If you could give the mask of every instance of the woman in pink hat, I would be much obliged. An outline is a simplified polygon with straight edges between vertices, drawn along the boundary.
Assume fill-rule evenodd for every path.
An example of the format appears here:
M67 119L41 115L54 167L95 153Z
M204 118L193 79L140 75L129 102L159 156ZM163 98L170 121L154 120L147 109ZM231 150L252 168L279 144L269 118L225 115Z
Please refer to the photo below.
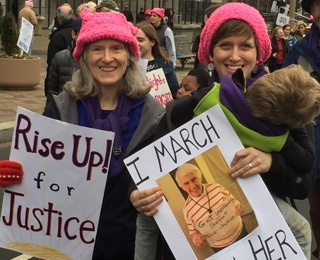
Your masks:
M166 25L164 21L165 15L165 10L162 8L153 8L151 11L150 15L150 19L151 23L154 27L156 30L158 40L161 48L164 52L170 59L172 61L174 68L176 65L176 51L173 31Z
M151 21L151 17L150 19L151 12L151 9L147 9L144 13L144 18L145 22L149 23L150 25Z
M135 35L138 29L126 21L125 16L118 12L104 12L90 13L85 8L81 13L82 25L73 54L75 60L80 68L73 75L71 80L64 85L64 91L57 96L53 96L53 100L45 108L44 115L52 118L87 127L114 132L115 136L113 150L111 158L106 187L103 200L93 255L93 259L133 259L135 242L136 222L137 212L131 204L128 198L131 190L131 178L122 160L135 150L141 149L152 140L157 125L164 111L161 105L149 94L150 86L145 81L141 73L138 61L140 54L139 48Z
M252 83L267 73L264 67L264 63L271 54L271 46L265 22L258 10L243 3L229 3L223 5L214 11L211 15L202 31L198 55L201 63L208 66L212 73L210 87L201 90L190 97L175 101L171 112L170 123L177 127L190 120L201 111L201 105L212 100L210 94L219 85L231 86L235 85L233 76L239 68L243 72L242 80L236 81L238 86L240 82L246 82L245 88L249 88ZM301 154L296 154L291 150L285 150L278 152L264 152L249 145L244 149L236 153L230 165L229 174L231 178L246 178L256 174L260 174L298 242L307 259L310 259L311 247L311 230L308 221L282 198L291 197L288 188L288 179L290 175L297 176L296 168L292 168L285 158L286 153L296 157L295 161L299 162L299 168L303 170L303 175L313 170L314 148L305 128L291 130L287 142L301 146ZM152 259L152 254L158 250L153 246L157 243L157 227L150 217L158 211L157 205L161 202L160 193L150 191L144 193L144 198L137 190L131 194L131 202L138 208L142 205L148 209L144 214L139 214L137 224L136 254L141 254L147 259ZM236 96L236 91L227 96L227 92L219 92L225 102L220 102L234 113L243 125L248 124L249 113L241 108L242 99L237 95L236 100L231 99ZM264 141L261 145L267 145L268 141ZM300 156L308 154L304 159ZM160 125L160 130L166 128ZM160 136L167 132L163 131Z

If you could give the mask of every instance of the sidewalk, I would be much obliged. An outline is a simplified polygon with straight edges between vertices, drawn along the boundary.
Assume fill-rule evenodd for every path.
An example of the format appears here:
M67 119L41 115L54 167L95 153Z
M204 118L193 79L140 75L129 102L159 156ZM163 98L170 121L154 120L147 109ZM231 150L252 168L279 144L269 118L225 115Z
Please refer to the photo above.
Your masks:
M16 115L17 106L27 109L36 113L42 114L44 107L45 102L44 89L44 81L46 74L46 67L47 69L46 58L47 48L49 41L48 37L50 32L49 30L42 30L42 36L35 36L33 50L32 55L41 57L40 84L33 89L29 90L5 90L0 88L0 143L10 142L12 137L12 129ZM177 66L176 73L180 83L181 80L193 66L193 60L191 60L185 66L184 70L181 70L181 65L177 60Z
M46 74L46 56L47 48L49 40L48 41L49 30L43 30L42 36L35 36L34 42L33 51L32 55L41 57L40 84L33 89L27 90L12 90L0 89L0 143L10 142L12 135L12 129L16 115L16 111L18 106L40 114L43 112L45 102L44 89L44 81Z

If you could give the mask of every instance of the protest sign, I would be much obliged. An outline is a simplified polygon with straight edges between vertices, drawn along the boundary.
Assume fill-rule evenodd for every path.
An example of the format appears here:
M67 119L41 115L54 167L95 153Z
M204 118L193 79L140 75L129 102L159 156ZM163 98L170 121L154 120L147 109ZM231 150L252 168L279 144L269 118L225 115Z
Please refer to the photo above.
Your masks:
M29 53L30 46L32 41L33 35L34 26L26 19L22 17L21 27L19 36L17 44L17 46L23 50L24 52Z
M305 259L304 255L261 178L258 174L245 179L239 178L234 180L228 175L227 170L235 153L244 147L218 104L212 108L129 157L125 159L125 163L135 183L140 190L158 186L162 189L165 199L158 207L159 211L154 217L172 251L177 259L205 259L226 260L283 259L298 260ZM202 183L204 190L201 200L195 200L192 194L183 194L180 188L186 183L179 181L182 176L180 170L186 163L196 165L202 173ZM205 240L204 246L199 244L189 233L197 229L201 235L205 234ZM213 185L220 189L221 201L216 203L211 197L214 190ZM216 237L222 237L226 243L219 251L214 248L220 241L214 241ZM187 219L190 212L199 218L192 223ZM197 207L196 213L191 211Z
M110 154L112 149L114 134L106 131L82 127L51 119L18 107L11 149L10 160L22 163L24 174L22 183L17 185L11 185L4 190L4 194L0 224L0 246L43 259L69 259L86 260L92 258L93 251L100 213L110 160Z
M276 23L276 25L280 26L284 26L285 24L289 24L290 18L289 16L279 13L278 12Z
M169 87L164 73L162 68L154 70L148 72L147 71L145 75L147 82L149 82L151 86L151 90L150 93L161 105L165 106L166 103L173 100L173 98Z

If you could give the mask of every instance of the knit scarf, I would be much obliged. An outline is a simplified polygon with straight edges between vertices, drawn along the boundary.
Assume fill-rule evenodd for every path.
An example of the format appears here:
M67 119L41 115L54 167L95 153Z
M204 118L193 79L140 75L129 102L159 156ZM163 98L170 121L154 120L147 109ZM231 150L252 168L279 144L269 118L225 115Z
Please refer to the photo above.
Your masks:
M123 145L122 133L126 130L129 117L128 115L132 107L132 100L126 95L122 94L118 99L118 103L116 109L111 112L106 118L102 118L102 113L98 96L87 99L84 101L87 107L87 116L90 127L97 129L113 132L115 133L113 148L111 155L109 170L109 178L118 175L122 170L124 166L123 161L125 154L126 149Z
M308 43L313 54L314 60L318 67L319 66L320 68L320 49L318 46L318 41L320 40L319 36L320 38L319 28L314 24L312 24L311 28L308 34L309 38L309 42Z

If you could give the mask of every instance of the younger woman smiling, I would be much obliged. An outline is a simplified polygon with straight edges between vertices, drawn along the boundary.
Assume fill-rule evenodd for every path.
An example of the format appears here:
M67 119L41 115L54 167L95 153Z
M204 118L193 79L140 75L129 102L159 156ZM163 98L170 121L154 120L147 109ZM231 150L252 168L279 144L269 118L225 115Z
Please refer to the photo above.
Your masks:
M147 71L151 71L157 69L162 68L164 72L165 76L173 97L176 98L177 92L179 85L174 69L172 62L165 55L161 50L159 44L155 28L150 24L145 23L141 23L137 25L138 29L138 33L136 35L136 39L137 39L142 59L147 59L148 61Z

